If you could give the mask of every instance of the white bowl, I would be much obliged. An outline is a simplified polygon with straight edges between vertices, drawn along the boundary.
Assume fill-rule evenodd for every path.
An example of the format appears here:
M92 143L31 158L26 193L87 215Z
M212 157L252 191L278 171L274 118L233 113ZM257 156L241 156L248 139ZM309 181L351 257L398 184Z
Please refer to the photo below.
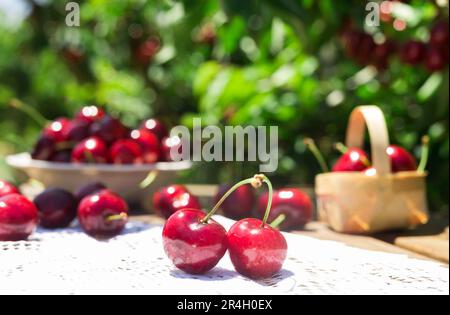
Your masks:
M94 164L85 164L59 163L36 160L32 159L29 153L19 153L21 154L11 155L6 157L6 161L8 165L16 169L24 172L31 178L41 183L46 187L56 187L72 191L89 182L100 182L106 185L110 189L118 193L131 202L140 202L145 209L151 209L150 203L152 193L161 186L173 183L177 176L177 172L191 168L192 164L190 161L172 162L160 162L152 164L130 165ZM146 179L151 183L145 189L140 188L140 184Z

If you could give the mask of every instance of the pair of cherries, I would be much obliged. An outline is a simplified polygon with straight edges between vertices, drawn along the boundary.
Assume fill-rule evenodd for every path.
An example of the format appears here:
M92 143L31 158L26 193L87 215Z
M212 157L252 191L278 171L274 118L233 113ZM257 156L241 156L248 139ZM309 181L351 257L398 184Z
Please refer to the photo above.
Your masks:
M273 195L271 211L268 220L271 222L278 218L282 218L279 228L284 230L288 230L296 228L302 228L307 222L311 221L313 214L313 205L311 200L307 194L300 189L296 188L284 188L279 190L274 190ZM268 192L264 193L257 199L253 189L248 185L244 185L239 187L229 195L229 197L224 201L220 207L225 216L236 220L255 215L262 216L264 215L269 196ZM230 185L221 185L214 201L218 202L231 187ZM254 210L256 203L256 212Z
M18 189L4 181L0 181L0 241L12 241L25 240L32 234L38 223L42 227L50 229L65 228L77 217L80 225L87 234L96 238L108 238L119 234L123 229L127 221L128 213L128 206L122 198L107 189L101 183L94 183L83 186L74 195L62 189L50 188L38 195L32 202L18 193Z
M202 274L212 269L222 258L228 250L232 263L238 273L253 279L261 279L271 277L281 270L287 254L287 244L283 235L276 229L267 223L271 208L273 190L269 179L263 175L255 175L254 177L242 181L233 186L221 199L208 214L198 209L181 209L171 215L165 224L162 233L164 249L167 255L176 267L190 274ZM263 220L248 218L237 221L227 232L224 227L211 218L228 196L239 187L246 184L250 184L254 187L259 187L265 182L269 188L268 202Z
M57 162L131 164L154 163L158 161L171 161L170 153L172 148L180 146L180 139L176 137L168 137L168 132L164 124L155 119L149 119L145 121L136 130L131 130L118 119L106 113L102 108L95 106L85 106L77 113L73 119L65 118L59 118L45 126L31 154L33 159ZM23 108L27 113L31 112L25 110L26 104L21 104L16 108Z

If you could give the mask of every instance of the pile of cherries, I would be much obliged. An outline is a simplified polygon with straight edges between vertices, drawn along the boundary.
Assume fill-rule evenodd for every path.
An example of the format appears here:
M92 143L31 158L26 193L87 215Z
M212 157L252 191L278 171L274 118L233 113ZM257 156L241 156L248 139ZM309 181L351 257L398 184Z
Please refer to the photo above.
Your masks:
M32 159L66 163L100 163L123 164L133 164L154 163L158 161L171 161L170 152L172 147L180 145L180 139L169 138L166 126L156 119L149 119L143 122L139 128L132 130L126 126L118 119L106 113L102 108L95 106L85 106L77 113L73 119L65 118L59 118L49 123L44 127L31 155Z
M178 210L169 217L164 226L162 235L164 248L167 255L176 267L190 274L202 274L212 269L222 258L228 250L231 261L237 272L252 279L261 279L271 277L280 271L287 255L287 244L283 235L275 228L267 223L270 214L272 199L272 185L265 175L255 175L254 177L239 182L226 192L212 210L207 214L198 209L184 208ZM259 187L265 182L269 187L267 202L263 220L252 218L246 218L236 222L228 231L211 217L231 193L243 185L250 184L255 188Z
M409 40L399 45L394 41L390 39L386 39L383 43L377 44L371 34L355 29L351 26L344 30L342 34L342 40L345 52L347 56L362 65L375 65L378 69L383 70L388 68L390 58L397 54L403 63L414 66L424 65L427 70L431 72L440 71L446 68L449 62L449 27L448 22L444 20L440 20L435 23L431 29L428 42L423 42L416 40Z
M90 183L81 187L73 194L60 188L49 188L34 198L33 203L20 193L19 189L6 181L0 180L0 241L17 241L26 240L33 232L38 224L44 228L53 229L69 227L76 217L82 229L89 235L95 238L102 239L113 237L119 234L124 228L128 218L128 205L121 197L109 190L102 183Z
M279 227L284 230L290 230L296 228L301 228L308 222L312 220L313 214L313 205L311 200L307 194L300 189L296 188L285 188L273 191L272 205L270 214L268 220L272 221L278 218L282 218ZM251 217L259 217L264 215L268 201L269 193L262 194L258 199L254 191L249 185L243 185L234 189L224 201L220 203L220 209L225 216L235 220ZM202 206L198 199L193 195L189 191L185 186L179 185L172 185L162 188L153 195L153 206L157 213L167 219L177 211L186 208L201 210ZM232 185L225 184L220 186L218 191L214 199L216 203L232 188Z

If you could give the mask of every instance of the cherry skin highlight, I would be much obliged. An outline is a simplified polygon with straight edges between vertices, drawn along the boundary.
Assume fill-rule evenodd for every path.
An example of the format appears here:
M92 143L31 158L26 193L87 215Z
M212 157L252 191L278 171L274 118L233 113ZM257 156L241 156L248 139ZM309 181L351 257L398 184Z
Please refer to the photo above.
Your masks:
M77 120L83 121L88 123L89 124L99 120L105 116L105 113L103 109L94 105L89 105L91 106L84 106L75 116Z
M230 258L237 272L251 279L262 279L271 277L280 271L287 256L287 243L283 235L277 230L257 219L251 218L238 221L234 224L227 233L228 247Z
M142 152L142 156L145 163L149 163L149 164L157 162L160 155L160 146L158 138L152 133L148 131L144 130L133 130L130 134L130 138L140 146Z
M367 154L364 150L357 148L349 148L345 153L341 155L334 165L332 169L333 172L359 172L364 170L369 167L368 163L369 159Z
M190 193L184 186L180 185L173 185L164 187L159 190L154 194L153 199L153 205L156 211L163 217L168 218L173 214L179 210L186 208L201 210L201 206L197 198Z
M168 132L166 127L161 121L152 118L145 121L141 124L140 129L143 129L148 131L151 132L157 136L159 140L162 140L163 138L168 136Z
M227 240L226 231L222 226L212 219L205 223L200 221L207 215L203 212L196 209L184 209L176 212L169 218L165 224L162 232L164 249L166 254L176 267L187 273L194 274L202 274L210 270L217 265L217 264L224 255L227 249Z
M51 229L68 227L76 216L77 210L77 203L75 197L70 192L57 188L49 188L34 198L34 202L37 208L40 220L39 224L43 227Z
M390 145L386 151L390 158L391 162L391 168L393 173L404 171L413 171L417 169L417 163L415 159L408 151L403 148L399 146L394 145Z
M22 195L16 194L11 194L0 198L0 241L18 241L25 240L32 234L36 227L38 222L38 215L37 210L34 204Z
M108 163L108 152L106 144L99 138L95 137L90 137L76 145L72 152L72 156L71 158L72 162L79 163Z
M7 195L14 194L20 194L20 192L18 188L10 183L6 181L2 180L0 180L0 198Z
M78 220L83 230L89 235L95 238L103 239L104 238L110 238L120 234L126 225L128 213L128 206L124 200L116 194L108 190L102 190L84 198L79 205L78 210ZM112 217L118 217L112 220L111 219Z

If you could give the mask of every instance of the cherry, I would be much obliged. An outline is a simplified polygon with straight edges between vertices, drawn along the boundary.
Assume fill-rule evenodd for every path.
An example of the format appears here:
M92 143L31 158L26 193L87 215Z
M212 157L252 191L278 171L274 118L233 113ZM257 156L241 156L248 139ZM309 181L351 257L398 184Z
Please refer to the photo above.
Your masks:
M76 190L75 195L76 200L79 202L86 197L99 191L106 189L105 185L99 182L91 182L80 187Z
M343 39L345 51L348 57L352 58L356 58L358 54L360 44L361 44L364 33L361 32L356 30L350 30L352 29L345 31L343 34Z
M31 156L34 160L44 160L46 161L50 159L53 155L56 150L56 143L54 139L46 135L42 134L37 141L32 151Z
M173 185L164 187L159 190L154 194L153 199L153 205L156 211L165 218L169 218L172 214L179 210L187 208L200 210L201 206L197 198L190 193L187 188L181 185Z
M227 234L229 255L232 262L237 272L252 279L261 279L271 277L280 271L287 255L287 243L283 235L277 230L266 224L260 220L252 218L237 221L230 229Z
M140 129L142 130L133 130L130 134L130 138L136 142L140 146L142 153L143 159L145 163L154 163L157 161L160 154L159 140L153 133L146 130Z
M432 28L430 32L430 43L433 45L442 47L448 45L449 39L449 27L448 22L444 21L438 21Z
M38 210L40 221L40 225L43 227L52 229L57 228L63 228L69 226L70 224L76 216L77 210L77 203L75 197L70 192L57 188L49 188L34 198L34 202Z
M84 106L75 116L76 120L87 122L89 124L90 124L104 117L105 113L103 109L94 105L89 105L91 106Z
M390 145L386 151L390 158L392 171L393 173L404 171L413 171L417 169L417 163L415 159L408 151L401 147L394 145Z
M370 63L372 58L372 54L375 48L375 43L373 38L372 35L366 33L362 33L360 36L360 41L358 47L358 51L355 57L356 60L361 64L365 65Z
M0 180L0 198L7 195L14 194L20 194L20 192L18 188L10 183L6 181L2 180Z
M90 125L88 122L80 120L73 120L68 123L68 124L64 131L64 136L67 141L78 142L79 142L89 137L89 129Z
M156 37L151 37L142 43L138 46L135 52L135 56L138 61L142 64L146 65L147 64L151 61L158 51L160 47L160 42L158 38Z
M15 241L26 240L33 232L37 225L38 219L37 209L33 203L23 196L18 194L10 194L0 198L0 241Z
M378 69L385 70L388 66L389 58L394 54L397 48L396 44L391 40L387 39L389 40L386 40L382 43L375 46L373 54L373 61L375 65Z
M282 214L285 218L284 221L280 224L280 228L288 230L295 228L301 228L308 222L312 220L313 212L313 205L309 196L300 189L294 188L285 188L274 192L271 211L268 220L269 222L273 221ZM266 192L258 199L258 211L262 216L265 211L269 196Z
M425 65L425 66L430 72L439 71L443 70L446 66L448 63L448 51L447 53L441 48L434 46L430 46L427 48L426 57L424 61Z
M137 142L133 140L127 139L122 139L124 140L119 140L114 143L110 149L109 153L110 157L110 161L114 164L139 164L143 162L142 152L141 148Z
M205 220L206 214L200 210L194 209L182 209L171 215L165 224L162 232L164 251L176 267L190 274L201 274L206 272L216 266L227 250L227 243L226 230L218 223L212 219Z
M369 159L366 152L359 148L350 148L347 150L345 150L338 160L337 160L332 169L333 172L359 172L367 169L370 165Z
M160 160L165 161L171 161L173 160L171 154L172 149L175 148L175 150L177 150L179 154L181 154L182 146L181 140L182 139L177 136L172 136L174 137L166 137L162 139L160 147Z
M75 146L72 152L72 156L71 161L77 163L108 163L108 152L106 144L99 138L95 137L91 137L84 140Z
M410 40L403 45L400 50L400 54L401 60L405 63L412 65L416 65L420 63L421 63L425 56L426 48L424 44L418 41Z
M50 159L51 162L64 163L70 163L71 161L72 150L62 150L53 154Z
M149 131L153 133L157 136L159 140L162 140L163 138L168 136L168 132L166 126L160 121L152 118L145 121L141 124L140 129L144 129Z
M232 193L229 196L222 204L220 208L226 216L235 219L241 219L245 217L251 216L255 201L255 195L252 187L247 185L243 185L238 188ZM216 204L221 198L233 185L221 185L218 192L215 197Z
M120 139L125 138L128 132L127 128L121 123L119 119L113 117L108 115L106 115L100 119L101 120L96 121L91 125L90 130L91 135L99 138L103 140L106 144L111 144L115 141Z
M56 141L56 142L60 142L67 141L67 135L66 131L71 122L69 119L65 118L58 118L47 126L45 127L43 131L43 135L44 135Z
M128 206L124 200L114 193L108 190L102 190L84 198L79 205L78 210L78 220L83 230L89 235L96 238L108 238L113 237L121 233L126 224L128 216Z

